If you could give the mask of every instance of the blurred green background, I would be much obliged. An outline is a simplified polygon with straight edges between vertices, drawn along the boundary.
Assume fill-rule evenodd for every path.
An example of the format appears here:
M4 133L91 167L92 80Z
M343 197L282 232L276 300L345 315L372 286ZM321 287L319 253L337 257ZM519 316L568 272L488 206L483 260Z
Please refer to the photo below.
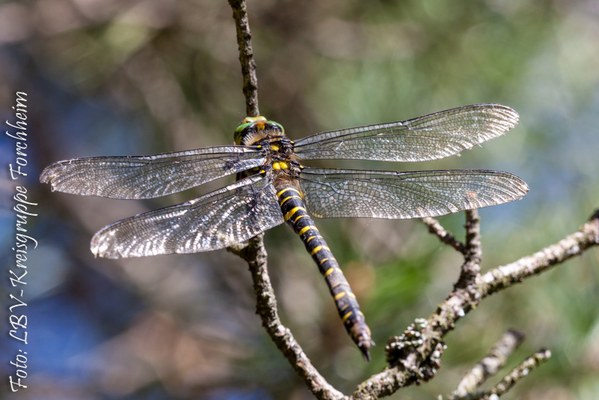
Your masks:
M55 193L36 180L44 166L61 159L95 155L140 155L230 143L245 109L232 12L225 0L41 0L5 2L0 5L0 110L3 120L14 120L15 91L28 92L30 194L40 205L30 230L41 245L29 255L26 293L29 340L28 389L14 396L23 399L303 399L312 398L262 329L246 264L226 251L117 261L92 258L88 240L101 226L143 211L180 202L231 182L231 178L166 198L142 202L87 198ZM400 170L456 168L502 169L521 176L532 188L524 200L481 211L485 269L505 264L532 253L576 230L599 204L599 4L593 1L416 1L248 1L258 75L261 114L284 125L292 140L323 130L406 119L466 104L498 102L518 110L522 122L506 135L451 159L409 165L359 162L322 162L327 166ZM340 324L325 285L301 242L283 225L266 233L270 269L282 316L317 367L334 386L348 393L364 378L384 367L384 345L390 335L399 335L416 317L427 317L451 290L462 260L456 252L440 244L419 221L345 220L317 221L359 297L376 342L371 363L365 363ZM599 396L599 253L595 248L584 255L483 302L446 337L448 347L436 378L431 383L401 391L391 398L422 399L450 393L467 371L509 327L522 330L528 337L493 383L541 346L552 350L552 359L520 384L504 399L597 400ZM14 265L13 181L2 174L2 264ZM18 351L4 330L0 343L3 376L13 372L8 363ZM462 240L462 213L439 219ZM14 158L14 141L3 135L1 153L4 167ZM2 299L12 291L5 278Z

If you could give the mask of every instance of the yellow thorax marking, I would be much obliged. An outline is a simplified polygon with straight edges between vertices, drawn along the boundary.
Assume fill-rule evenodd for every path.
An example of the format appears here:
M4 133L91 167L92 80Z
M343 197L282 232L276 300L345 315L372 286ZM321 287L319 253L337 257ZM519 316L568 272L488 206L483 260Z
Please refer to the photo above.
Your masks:
M271 149L274 151L279 151L280 149L278 145L272 144L271 145Z
M280 162L274 162L272 165L273 169L278 170L283 169L287 169L289 168L288 164L282 161L278 161Z
M298 206L289 211L284 217L285 221L289 220L298 210L302 210L305 212L306 212L305 208L301 207Z

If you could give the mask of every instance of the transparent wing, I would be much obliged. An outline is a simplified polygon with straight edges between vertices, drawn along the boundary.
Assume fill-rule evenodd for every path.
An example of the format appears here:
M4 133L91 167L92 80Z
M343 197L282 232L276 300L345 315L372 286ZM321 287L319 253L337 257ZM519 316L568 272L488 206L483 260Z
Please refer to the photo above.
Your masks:
M246 241L260 233L284 222L283 216L277 201L276 192L270 180L259 175L255 175L199 198L177 205L140 214L117 222L105 227L94 235L91 242L91 251L97 256L111 258L123 258L178 253L190 253L215 250Z
M452 109L405 121L359 127L320 133L295 141L295 151L301 159L357 159L406 162L433 160L457 154L476 145L501 135L516 125L519 119L518 114L511 108L497 104L479 104Z
M523 180L512 174L505 172L485 170L454 170L414 172L368 171L305 168L301 173L300 186L308 209L316 217L323 218L346 217L360 217L394 219L404 219L437 216L468 209L474 209L509 202L523 197L528 192L528 186Z
M40 177L41 183L51 183L52 190L74 194L123 199L141 199L158 197L181 191L224 176L253 168L261 165L266 161L262 152L256 148L241 146L219 146L179 152L137 157L130 156L120 157L91 157L60 161L45 168Z

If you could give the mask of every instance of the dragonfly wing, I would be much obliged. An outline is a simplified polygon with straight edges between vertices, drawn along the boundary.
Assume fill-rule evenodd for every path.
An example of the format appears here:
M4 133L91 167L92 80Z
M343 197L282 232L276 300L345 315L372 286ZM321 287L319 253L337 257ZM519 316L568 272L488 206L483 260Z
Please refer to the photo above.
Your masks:
M159 197L178 192L230 174L250 169L261 165L266 161L263 153L256 148L241 146L219 146L193 150L138 157L129 156L121 157L91 157L60 161L46 167L40 176L41 183L51 183L52 190L74 194L123 199L139 199Z
M468 209L474 209L509 202L521 198L528 192L528 186L524 181L515 175L505 172L485 170L453 170L412 172L366 171L331 169L317 169L305 168L301 173L300 185L308 209L315 216L321 218L350 217L360 217L394 219L404 219L439 216Z
M254 175L226 187L185 203L137 215L106 226L95 234L91 242L91 249L95 256L110 258L125 258L177 253L193 253L214 250L227 247L237 243L241 243L267 230L284 222L283 216L277 201L276 192L270 179L258 175Z
M476 145L501 135L516 125L519 119L518 114L511 108L497 104L478 104L447 110L405 121L358 127L320 133L295 141L295 152L301 159L356 159L406 162L423 161L443 158L457 154Z

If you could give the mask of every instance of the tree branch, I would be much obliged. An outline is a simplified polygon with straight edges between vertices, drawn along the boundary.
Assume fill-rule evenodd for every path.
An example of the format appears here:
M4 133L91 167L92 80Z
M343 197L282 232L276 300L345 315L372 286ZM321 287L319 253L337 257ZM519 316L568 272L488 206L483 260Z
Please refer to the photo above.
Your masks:
M452 400L457 398L466 396L474 391L479 387L491 376L495 375L505 364L508 358L520 344L524 338L524 334L515 330L509 330L502 336L498 342L494 345L486 356L469 371L464 375L457 388L450 398Z
M545 349L541 349L532 356L527 359L516 368L511 371L506 377L489 391L490 394L500 396L507 392L521 379L526 376L532 371L545 362L551 357L551 352Z
M496 385L491 390L484 392L471 393L462 397L454 398L454 400L495 400L497 399L508 391L519 381L524 377L529 375L531 371L532 371L545 362L551 357L551 352L545 349L541 349L532 356L528 358L515 368Z
M524 279L547 270L551 266L561 263L584 252L588 249L599 244L599 209L588 223L584 224L578 231L558 242L532 255L521 259L507 266L495 268L482 276L479 283L466 288L456 288L424 323L420 323L419 340L407 351L401 351L395 358L395 364L359 385L354 395L354 399L374 399L392 394L400 388L419 382L428 363L435 360L435 354L440 351L441 338L455 327L456 322L479 304L481 300L491 294L520 282ZM434 374L434 368L427 370Z
M464 226L466 231L466 242L465 246L466 250L465 257L465 261L462 266L460 276L454 288L465 288L473 284L476 284L480 277L480 264L482 260L482 246L480 234L480 219L477 209L473 210L465 210L466 222Z
M252 36L250 31L246 4L245 0L228 0L233 12L233 17L236 23L238 47L240 55L239 59L241 64L243 80L243 92L246 99L246 116L255 117L260 115L258 103L258 84L256 72L257 67L253 57Z
M278 315L278 309L275 294L269 278L267 267L267 254L263 241L263 233L244 244L230 247L227 250L243 258L248 264L253 280L254 290L257 300L257 311L268 334L306 384L308 388L317 398L325 400L334 400L346 398L343 394L330 385L315 368L293 336L290 330L282 324ZM247 13L246 5L244 0L229 0L237 28L237 34L244 85L243 91L246 98L246 108L248 116L259 116L258 104L256 66L253 57L251 42L251 35Z
M582 225L578 231L566 237L555 244L549 246L530 256L524 257L512 263L498 267L484 274L481 279L483 284L481 288L481 294L485 297L518 283L522 281L529 276L541 273L556 265L581 254L590 247L595 246L599 244L599 210L597 210L586 224Z
M257 311L268 334L306 384L308 388L317 398L329 400L344 398L344 395L331 386L318 372L295 339L290 330L282 324L278 315L278 309L276 299L267 270L267 254L263 243L262 234L251 239L247 245L231 246L228 250L244 259L248 263L254 284L254 290L257 300Z
M443 226L436 220L433 218L427 217L420 220L427 226L430 233L436 236L444 243L452 247L456 250L465 255L467 251L466 246L455 238L449 231L445 230Z

